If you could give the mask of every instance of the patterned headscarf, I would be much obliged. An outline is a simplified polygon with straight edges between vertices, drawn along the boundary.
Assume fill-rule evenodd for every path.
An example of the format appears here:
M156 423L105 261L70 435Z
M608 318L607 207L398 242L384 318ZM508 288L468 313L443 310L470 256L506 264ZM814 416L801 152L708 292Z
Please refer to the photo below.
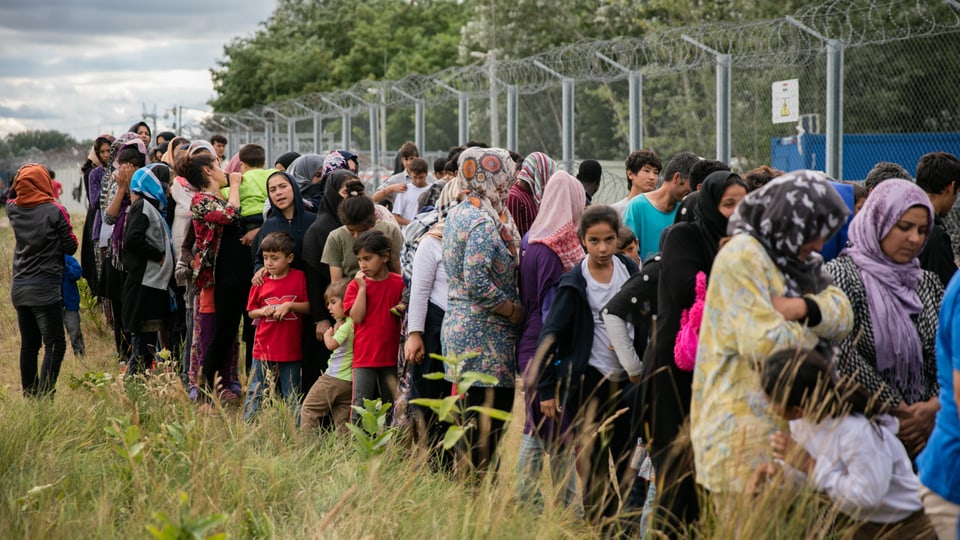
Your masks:
M437 215L437 220L427 233L439 239L442 239L446 217L450 210L460 202L460 198L465 189L463 182L458 176L444 183L439 195L435 203L435 211Z
M167 199L165 193L165 184L169 184L169 169L166 164L158 163L153 163L146 166L135 171L131 179L130 186L131 192L135 193L154 202L162 215L165 215L167 204Z
M322 176L325 176L331 172L338 169L349 170L349 162L353 161L357 165L357 155L345 150L333 150L324 158L322 168Z
M933 228L934 212L927 194L918 186L908 180L892 179L879 183L870 194L862 209L853 219L848 230L849 246L841 253L850 257L857 265L864 285L871 321L873 325L877 366L879 372L892 372L893 378L909 404L921 399L923 394L923 360L922 345L911 317L923 311L923 304L916 290L924 274L917 257L903 264L896 263L882 251L881 242L899 221L905 212L918 206L926 212L928 232ZM920 249L926 245L928 234Z
M32 208L42 204L54 202L55 198L49 173L46 167L35 163L31 163L22 166L15 175L13 182L13 187L16 197L12 202L18 206L25 208Z
M787 296L797 297L810 293L819 293L831 283L831 278L823 271L823 257L814 251L804 261L798 258L799 250L804 244L820 239L826 241L839 231L850 212L843 200L831 185L827 176L818 171L802 170L780 176L747 196L739 205L729 220L728 231L730 235L749 234L758 241L785 276Z
M584 252L577 235L576 227L583 212L586 200L584 187L575 177L564 171L558 171L551 178L544 192L543 203L549 211L539 212L528 233L528 244L541 243L551 249L560 259L564 272L568 271L583 259Z
M459 159L458 178L463 181L468 200L475 206L484 210L493 218L501 237L515 256L519 253L520 236L509 212L505 211L503 203L514 180L514 163L507 150L496 148L485 148L471 147L461 153Z
M557 165L555 161L547 155L541 152L533 152L525 158L521 165L521 169L516 179L522 181L529 185L534 199L539 207L543 195L544 189L547 183L557 170Z

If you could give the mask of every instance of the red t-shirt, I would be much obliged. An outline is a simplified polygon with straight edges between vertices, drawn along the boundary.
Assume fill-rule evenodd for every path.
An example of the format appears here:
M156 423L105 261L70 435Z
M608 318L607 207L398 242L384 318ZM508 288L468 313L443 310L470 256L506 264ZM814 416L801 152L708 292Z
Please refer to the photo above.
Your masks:
M366 311L363 323L359 324L355 323L353 368L364 368L389 367L397 365L401 329L400 320L391 313L390 309L394 307L402 300L403 280L399 274L389 273L387 278L381 281L366 280ZM357 297L358 287L355 280L351 280L346 290L343 303L344 309L349 313Z
M263 361L281 362L298 361L302 360L301 339L303 323L303 315L291 311L282 319L278 321L271 318L262 318L258 320L254 341L253 358ZM262 285L251 287L248 299L247 312L270 305L278 305L288 302L308 302L305 274L301 271L291 268L283 278L277 279L266 276Z

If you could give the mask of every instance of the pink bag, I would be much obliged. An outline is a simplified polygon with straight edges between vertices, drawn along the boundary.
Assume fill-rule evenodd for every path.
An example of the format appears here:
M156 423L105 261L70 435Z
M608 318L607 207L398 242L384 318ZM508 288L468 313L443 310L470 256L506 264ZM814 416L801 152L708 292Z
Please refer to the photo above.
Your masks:
M698 338L702 320L706 293L707 281L705 272L699 272L696 276L695 301L689 309L683 310L674 349L674 356L677 367L684 371L693 371L695 365L698 342Z

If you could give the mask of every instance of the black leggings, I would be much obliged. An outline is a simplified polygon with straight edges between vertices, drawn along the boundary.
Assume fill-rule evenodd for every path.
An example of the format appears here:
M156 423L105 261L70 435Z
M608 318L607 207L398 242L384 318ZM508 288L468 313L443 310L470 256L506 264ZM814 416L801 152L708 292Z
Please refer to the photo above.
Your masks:
M471 421L476 422L476 427L467 431L463 441L467 446L465 450L474 468L479 471L486 471L494 462L499 443L504 433L505 422L473 411L468 411L464 419L467 424ZM465 396L465 407L478 406L492 408L508 412L512 411L515 395L515 387L481 387L475 386L468 390Z

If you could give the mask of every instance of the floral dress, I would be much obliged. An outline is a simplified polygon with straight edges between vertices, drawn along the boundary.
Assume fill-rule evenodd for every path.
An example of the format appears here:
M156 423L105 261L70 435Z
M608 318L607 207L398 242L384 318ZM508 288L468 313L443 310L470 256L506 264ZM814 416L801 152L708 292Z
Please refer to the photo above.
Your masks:
M495 376L499 381L493 386L514 387L517 374L516 347L519 331L507 318L491 311L507 299L519 304L519 297L516 286L516 261L509 248L501 238L493 219L487 212L467 202L453 208L448 215L443 240L443 264L448 277L449 301L442 328L443 354L450 356L473 352L478 356L463 361L460 365L462 371L473 371ZM447 378L452 381L450 366L446 366Z

